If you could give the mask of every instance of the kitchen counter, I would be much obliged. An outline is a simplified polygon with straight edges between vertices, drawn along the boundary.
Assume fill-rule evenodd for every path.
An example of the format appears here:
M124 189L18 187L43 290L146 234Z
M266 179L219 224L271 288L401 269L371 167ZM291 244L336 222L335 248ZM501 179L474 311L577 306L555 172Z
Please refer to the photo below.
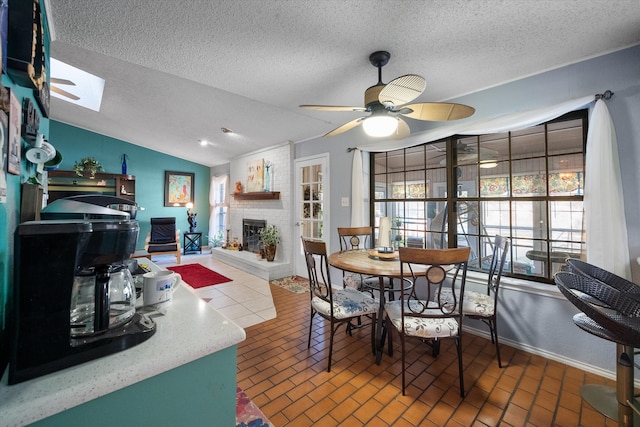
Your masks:
M162 313L157 312L149 314L157 324L157 331L150 339L129 349L24 382L8 386L6 371L0 384L0 425L5 426L20 426L38 421L142 382L149 381L146 387L155 390L159 384L155 377L194 362L192 370L198 369L200 376L206 375L206 370L211 369L211 379L218 375L217 370L231 370L233 377L233 403L235 403L236 345L246 338L244 330L208 305L185 286L180 286L174 292L172 304ZM129 408L121 407L114 411L118 425L128 425L126 419L132 419L129 413L140 407L149 412L155 412L152 407L142 406L142 400L136 399ZM232 367L224 367L195 361L231 348L232 352L224 352L224 359L233 363ZM188 391L189 384L180 385L181 378L189 377L182 373L168 377L170 383L166 384L167 389L157 391L170 394L175 385L177 389ZM149 260L139 260L154 269L160 269ZM172 403L180 404L179 396L170 396ZM209 397L216 399L216 388ZM158 416L162 417L162 408L158 408ZM209 425L215 425L214 419L209 419ZM235 411L235 404L228 410ZM194 390L195 396L202 390ZM176 411L176 406L168 409ZM193 396L184 397L193 400ZM211 388L211 384L203 385Z

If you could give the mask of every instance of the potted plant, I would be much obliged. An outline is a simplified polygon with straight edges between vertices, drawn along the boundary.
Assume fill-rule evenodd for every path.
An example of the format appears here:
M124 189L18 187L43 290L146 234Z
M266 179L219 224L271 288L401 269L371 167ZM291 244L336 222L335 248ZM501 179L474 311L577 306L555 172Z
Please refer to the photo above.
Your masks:
M280 242L280 235L278 230L275 225L269 225L259 231L260 239L263 245L266 256L267 261L274 261L277 246Z
M103 167L101 165L95 158L91 157L86 157L79 162L75 162L74 166L74 170L77 175L83 177L85 173L89 173L90 178L94 178L96 173L104 171Z

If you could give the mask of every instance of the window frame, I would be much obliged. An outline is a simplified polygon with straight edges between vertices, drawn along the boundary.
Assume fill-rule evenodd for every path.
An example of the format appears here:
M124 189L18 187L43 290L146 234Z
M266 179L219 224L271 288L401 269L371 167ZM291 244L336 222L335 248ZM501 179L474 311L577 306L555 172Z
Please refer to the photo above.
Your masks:
M429 236L435 234L427 223L432 216L430 206L446 203L446 225L442 223L445 232L441 239L446 237L448 247L458 247L458 238L472 236L477 239L478 261L491 252L483 249L497 233L482 233L483 224L474 235L458 231L458 208L461 203L474 203L478 212L482 212L483 206L492 202L508 204L508 230L499 233L512 239L512 247L508 256L510 268L504 272L505 276L545 283L553 283L553 274L558 264L553 256L558 247L556 243L560 242L571 249L570 255L575 256L584 251L585 235L583 214L586 143L588 128L588 110L582 108L536 126L543 126L544 154L514 155L512 151L513 140L519 136L518 131L504 132L507 136L508 156L500 161L509 168L505 176L509 186L506 194L502 196L481 196L481 187L484 177L490 175L482 173L480 149L476 163L471 165L478 170L474 178L475 196L460 197L458 193L461 173L457 147L460 140L474 139L480 144L482 138L492 135L455 135L439 140L387 152L370 153L370 222L374 227L374 242L376 237L380 210L384 216L396 217L396 210L406 211L406 203L423 202L423 229L416 232L423 242L428 244ZM545 164L540 170L544 176L545 194L513 195L511 176L525 176L526 171L514 172L514 165L532 159ZM582 133L582 150L577 148L567 153L550 152L549 145L554 123L581 121ZM555 180L563 171L551 169L562 155L581 156L581 165L576 165L572 176L567 175L568 179L578 180L579 184L576 194L553 195L549 182L552 176ZM544 215L544 237L533 235L529 238L518 237L514 232L515 205L530 203L532 210ZM421 168L409 165L409 157L426 150L429 146L434 147L445 154L446 163L441 162L445 167L446 181L433 181L430 187L430 167L425 160ZM545 261L537 262L529 258L534 266L543 265L541 273L531 274L528 270L524 272L517 264L514 253L518 253L518 240L533 244L537 247L547 248ZM555 238L551 211L553 210L570 214L569 222L573 228L564 230L574 234L566 241ZM406 184L417 181L411 172L424 173L425 198L406 198ZM395 233L405 237L398 240L401 245L406 245L414 230L404 224L396 227ZM405 180L405 198L398 198L389 191L397 184L400 174ZM399 157L403 152L402 165L390 170L390 153ZM441 185L446 182L444 197L432 189ZM384 166L377 165L375 160L384 154ZM581 225L576 229L572 215L579 218ZM380 197L380 189L384 184L387 197ZM482 264L476 267L470 266L470 270L482 271ZM433 169L441 174L443 167ZM376 180L385 174L384 182ZM535 168L529 174L535 176ZM579 241L575 236L579 230ZM531 256L538 255L532 250Z

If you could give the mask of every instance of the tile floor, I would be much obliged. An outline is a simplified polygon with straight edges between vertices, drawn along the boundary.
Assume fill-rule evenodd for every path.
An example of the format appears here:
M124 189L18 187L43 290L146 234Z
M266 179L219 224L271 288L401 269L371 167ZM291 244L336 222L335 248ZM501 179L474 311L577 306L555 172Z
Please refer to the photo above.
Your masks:
M212 258L210 252L204 251L202 255L198 254L183 255L180 266L192 263L198 263L234 280L229 282L198 289L194 289L194 293L204 299L209 300L208 304L213 307L240 326L244 328L275 318L276 313L268 281L237 269ZM169 255L153 256L152 261L159 266L166 267L176 265L176 257Z
M270 287L265 281L215 261L208 255L183 256L182 264L198 262L234 279L227 286L217 285L209 289L195 290L199 294L212 299L210 303L246 329L247 339L238 346L238 384L276 426L478 426L616 426L616 422L605 418L581 399L580 388L584 383L616 386L611 380L507 346L502 346L503 370L497 367L494 347L489 340L469 334L463 336L466 398L459 397L457 360L452 342L443 342L439 358L432 358L427 347L416 341L409 341L408 369L406 397L401 395L399 339L394 340L396 350L392 358L385 354L379 366L370 352L368 329L358 330L350 337L341 329L336 333L331 373L326 373L328 326L319 317L313 323L311 349L307 348L309 294L296 294L275 286ZM162 266L175 265L175 258L165 261L159 257L153 261Z

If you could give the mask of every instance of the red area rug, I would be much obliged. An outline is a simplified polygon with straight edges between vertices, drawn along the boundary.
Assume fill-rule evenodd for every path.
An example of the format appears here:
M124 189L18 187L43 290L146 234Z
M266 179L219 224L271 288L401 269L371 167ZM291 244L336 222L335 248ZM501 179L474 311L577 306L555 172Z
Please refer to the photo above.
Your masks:
M180 274L183 281L193 288L195 289L227 282L233 280L207 268L198 263L190 264L168 267L166 268Z

